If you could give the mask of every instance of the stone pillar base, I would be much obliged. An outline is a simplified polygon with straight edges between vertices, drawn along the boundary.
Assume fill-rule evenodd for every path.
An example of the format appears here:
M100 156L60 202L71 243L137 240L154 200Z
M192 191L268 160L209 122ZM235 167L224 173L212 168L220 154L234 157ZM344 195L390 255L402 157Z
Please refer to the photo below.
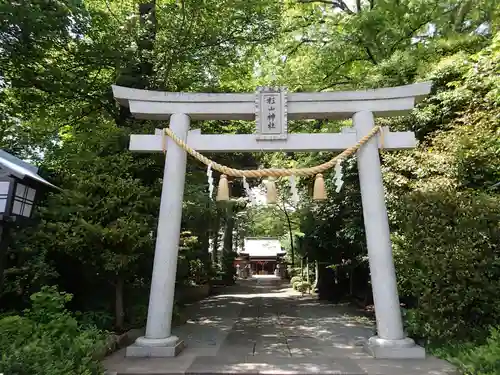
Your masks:
M415 344L414 340L407 338L400 340L392 340L382 339L376 336L370 338L365 346L365 350L373 357L379 359L425 359L426 355L424 348Z
M151 339L144 337L139 337L135 343L126 348L125 357L140 357L144 358L149 357L176 357L184 348L186 343L175 336L171 336L163 339Z

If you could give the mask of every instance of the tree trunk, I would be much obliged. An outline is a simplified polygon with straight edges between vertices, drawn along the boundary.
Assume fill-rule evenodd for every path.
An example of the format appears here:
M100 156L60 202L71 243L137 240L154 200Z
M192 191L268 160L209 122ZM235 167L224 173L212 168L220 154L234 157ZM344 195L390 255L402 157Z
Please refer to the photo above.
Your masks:
M210 270L211 264L211 259L209 251L210 245L209 241L210 239L210 232L206 230L197 233L200 245L199 252L199 258L203 264L203 272L199 273L199 279L197 282L203 284L211 281L211 274Z
M459 8L458 12L454 21L454 23L453 27L455 32L460 32L462 31L465 18L471 9L472 5L472 1L468 0L462 3Z
M200 247L199 246L200 251L200 255L205 265L209 263L210 257L209 253L210 243L210 231L206 231L206 223L209 219L209 215L206 215L202 223L197 223L197 229L196 234L198 238Z
M233 237L234 221L233 216L229 214L226 218L226 219L223 244L223 254L225 255L230 254L233 250Z
M220 221L220 217L217 213L215 220L214 226L212 234L212 263L215 267L217 265L219 261L218 257L219 239Z
M291 265L293 269L295 265L295 259L294 252L295 254L294 247L294 242L292 229L291 222L290 218L285 206L283 206L283 211L285 215L287 221L289 233L290 240L291 256Z
M233 248L235 252L238 252L239 248L238 249L239 243L239 238L238 229L238 224L235 220L234 224L234 228L236 228L232 231L234 231L233 236L233 244L232 248Z
M122 331L124 327L125 314L124 309L124 281L122 277L118 276L116 281L115 288L115 327L118 332Z
M306 259L306 282L309 283L310 283L309 270L309 265L308 256Z
M154 74L154 65L151 57L154 47L157 31L156 0L151 1L138 4L138 13L140 18L140 22L145 31L138 40L138 50L139 61L134 60L131 64L120 70L116 80L117 85L142 89L147 89L151 87L150 83ZM119 112L114 118L117 126L124 126L131 115L130 108L120 105ZM111 97L112 106L116 103L115 99Z
M362 8L361 4L361 0L356 0L356 3L357 13L361 13Z
M352 267L349 273L349 293L351 297L354 296L354 272L355 268L353 267Z
M209 258L209 246L210 248L209 240L209 236L207 231L200 233L199 239L200 243L201 251L203 257L203 261L206 262Z
M232 285L234 282L235 269L234 265L233 244L233 236L234 224L233 209L231 204L226 211L226 215L224 235L223 243L222 260L222 265L223 279L227 285Z
M146 2L138 5L141 24L145 30L143 37L139 39L138 48L139 46L139 54L142 58L138 66L140 74L139 79L140 88L146 89L151 88L151 83L154 72L154 65L149 53L143 53L153 51L157 30L156 7L156 0Z
M316 260L315 263L315 279L313 287L313 290L316 290L318 286L319 274L319 261Z
M326 300L334 302L338 302L338 293L337 286L335 282L335 272L333 269L325 267L322 263L319 268L319 275L317 288L318 290L318 298L321 300Z

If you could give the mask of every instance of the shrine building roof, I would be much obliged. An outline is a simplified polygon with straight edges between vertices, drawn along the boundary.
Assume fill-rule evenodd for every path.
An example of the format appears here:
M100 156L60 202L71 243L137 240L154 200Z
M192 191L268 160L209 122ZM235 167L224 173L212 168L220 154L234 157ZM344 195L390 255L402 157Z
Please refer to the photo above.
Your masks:
M251 257L274 257L285 253L282 248L279 240L275 238L245 238L244 243L244 249L239 254L247 254Z

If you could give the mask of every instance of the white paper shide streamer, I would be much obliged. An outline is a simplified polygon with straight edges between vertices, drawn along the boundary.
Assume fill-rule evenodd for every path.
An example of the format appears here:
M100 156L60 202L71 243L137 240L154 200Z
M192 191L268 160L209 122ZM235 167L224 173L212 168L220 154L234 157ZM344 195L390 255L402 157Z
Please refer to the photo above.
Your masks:
M341 160L338 160L336 165L335 168L334 184L336 185L336 192L339 193L343 185L343 176L342 169Z
M212 173L212 166L210 163L207 168L207 173L209 189L209 196L212 201L213 199L214 184L213 183L214 181Z
M252 204L255 204L255 198L253 195L249 185L245 177L243 177L243 186L247 195L249 199Z
M294 204L298 204L299 202L299 197L296 185L296 181L295 176L294 177L293 175L289 177L290 187L291 192L292 196L292 201Z

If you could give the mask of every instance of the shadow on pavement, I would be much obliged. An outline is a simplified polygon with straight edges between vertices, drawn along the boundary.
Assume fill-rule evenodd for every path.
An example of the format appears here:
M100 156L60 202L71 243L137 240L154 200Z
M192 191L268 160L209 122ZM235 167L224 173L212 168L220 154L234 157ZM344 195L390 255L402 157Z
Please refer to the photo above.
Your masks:
M448 374L454 369L445 362L432 357L425 360L374 360L363 351L363 346L374 331L373 322L354 308L346 304L340 305L319 302L313 297L295 292L279 279L270 277L258 277L246 280L239 280L236 285L225 288L222 292L187 307L187 313L190 318L185 324L174 329L172 333L185 341L187 347L176 358L125 358L123 349L104 360L104 364L110 374L227 374L248 373L303 374L333 373L354 374L429 374L440 375Z

